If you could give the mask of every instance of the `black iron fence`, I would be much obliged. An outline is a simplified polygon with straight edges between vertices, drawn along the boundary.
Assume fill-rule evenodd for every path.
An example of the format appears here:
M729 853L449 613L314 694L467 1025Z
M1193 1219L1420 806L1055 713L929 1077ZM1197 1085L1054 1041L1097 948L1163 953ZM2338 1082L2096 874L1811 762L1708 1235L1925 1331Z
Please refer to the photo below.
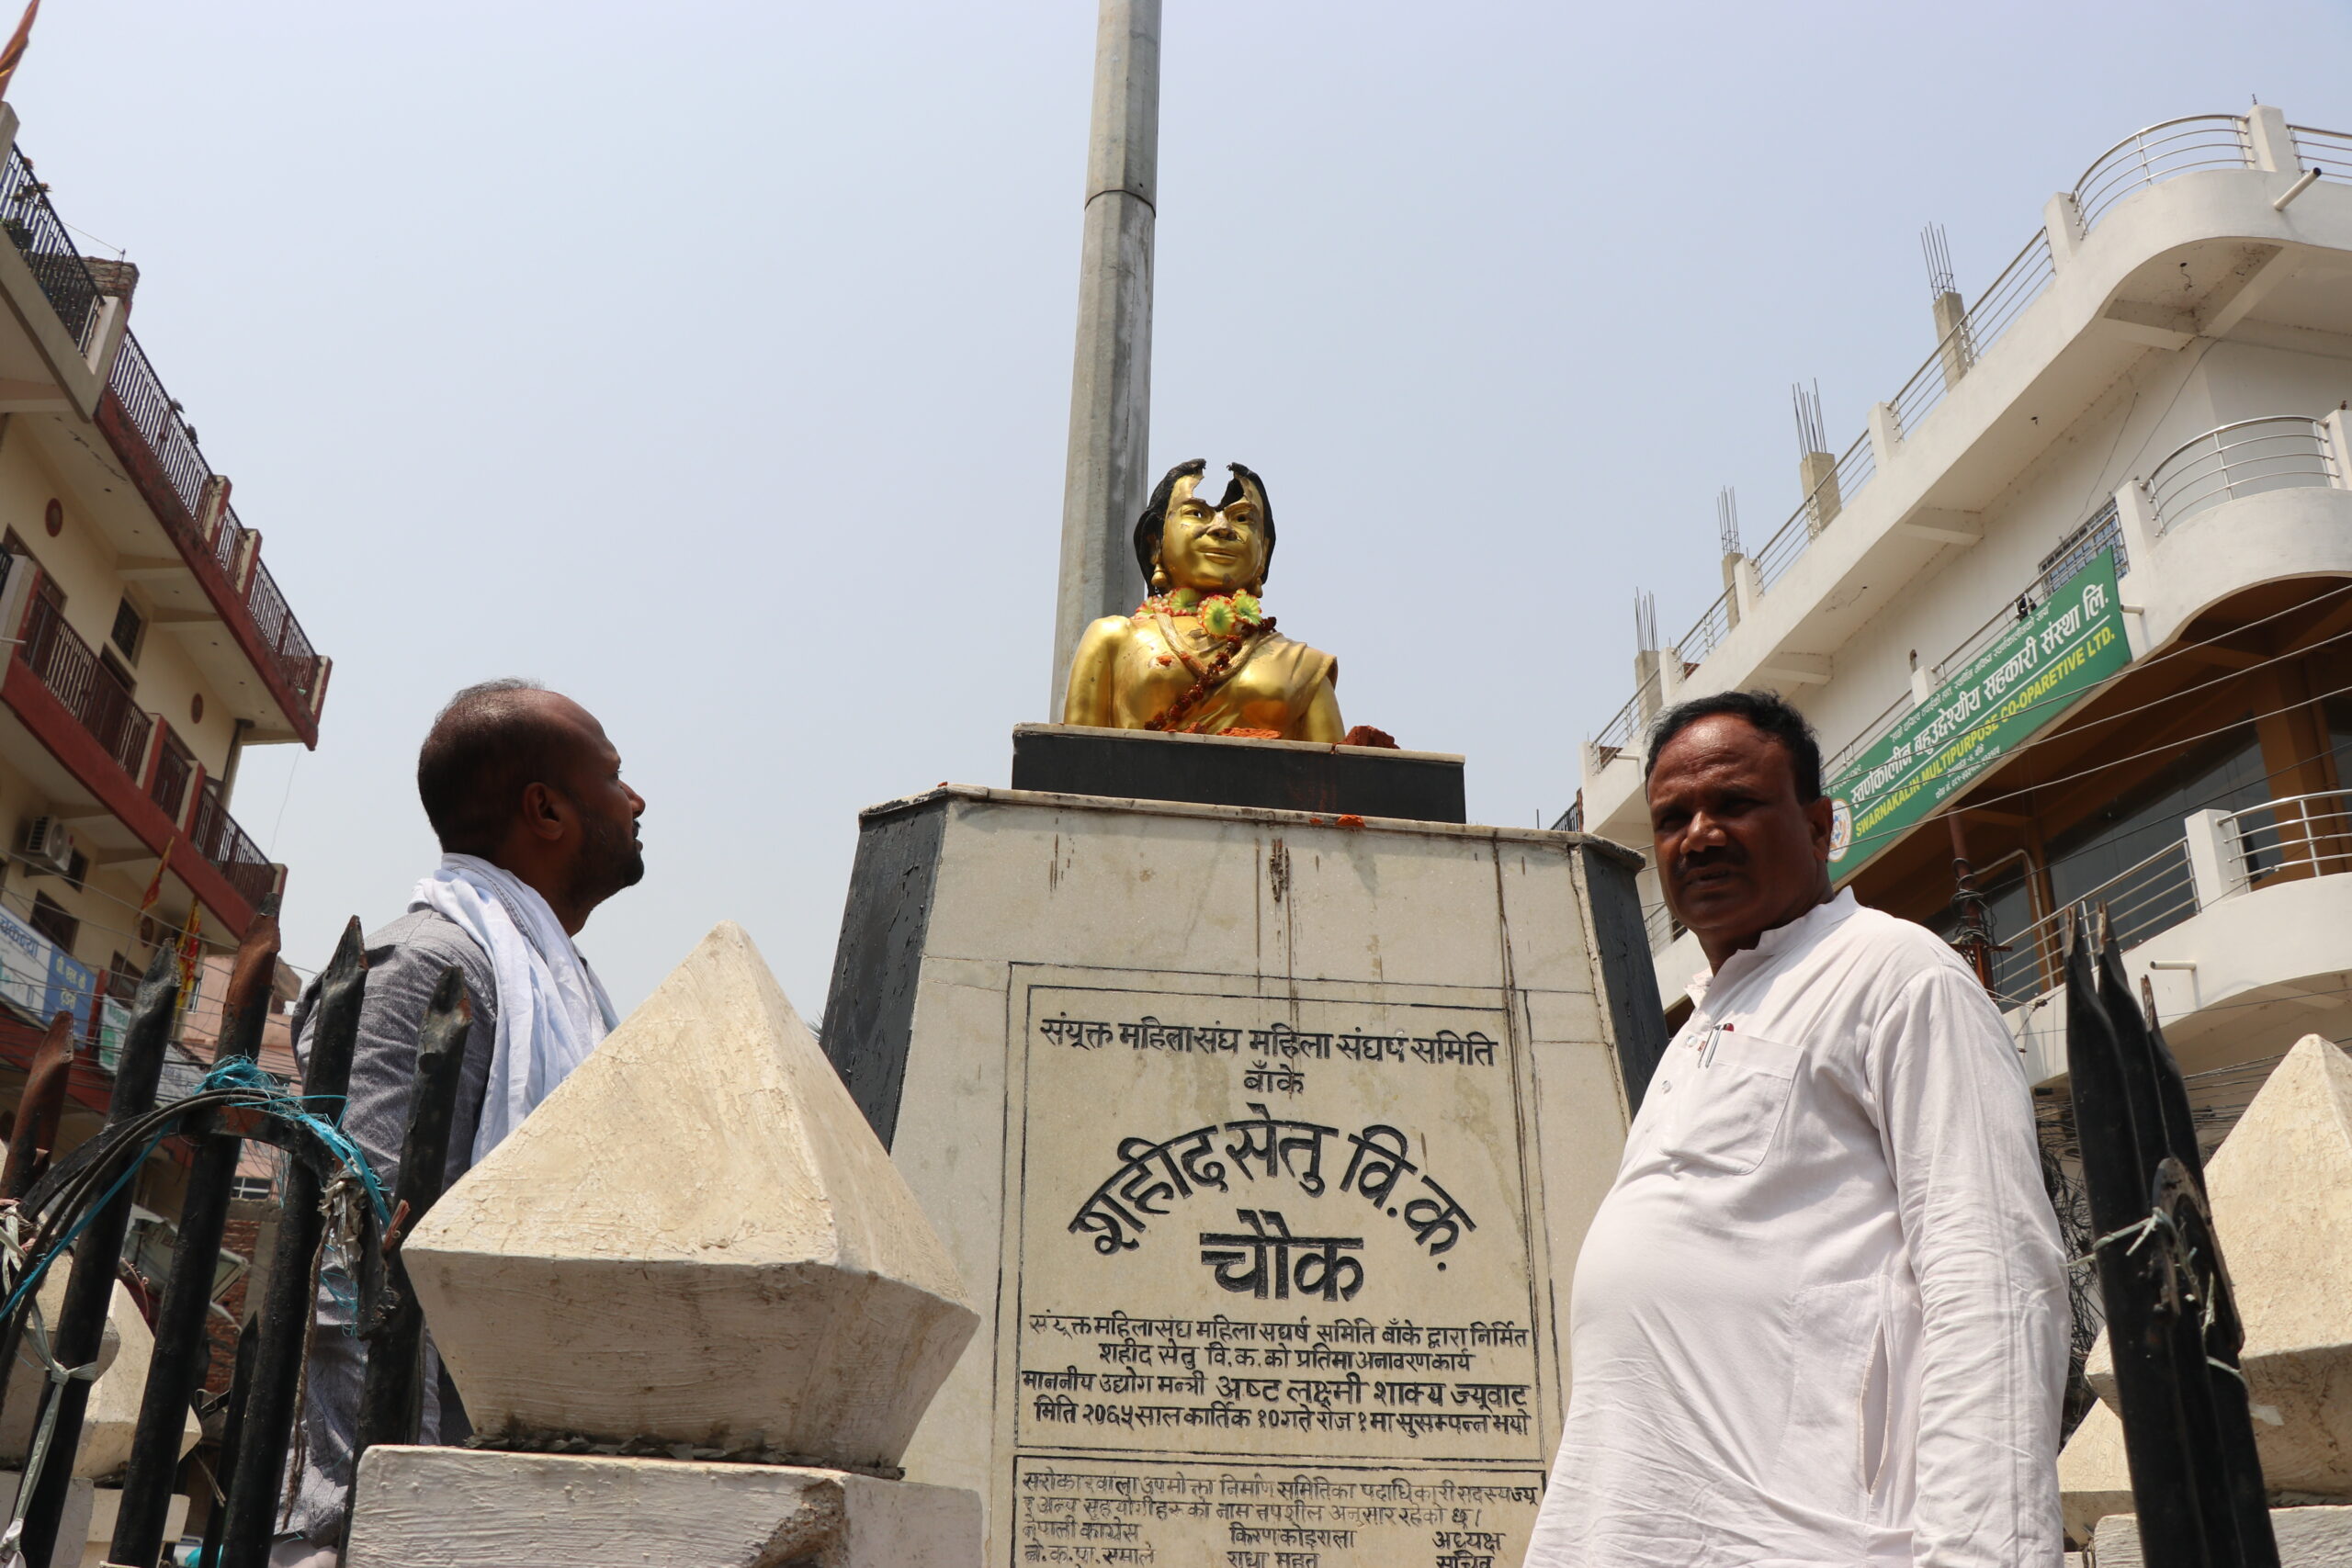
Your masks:
M0 220L77 348L87 354L102 296L98 286L49 199L46 186L36 179L31 165L19 150L11 147L5 172L0 174Z
M2083 1186L2095 1238L2090 1248L2104 1306L2118 1408L2144 1559L2151 1568L2279 1568L2240 1357L2245 1337L2205 1191L2197 1122L2187 1086L2152 1014L2130 995L2116 940L2104 917L2077 912L2067 923L2064 946L2067 1066Z
M316 1262L328 1246L359 1289L359 1330L369 1344L358 1446L415 1440L421 1410L422 1335L397 1242L438 1200L469 1011L460 971L447 971L424 1018L398 1191L381 1194L358 1151L331 1123L347 1083L365 982L364 941L355 919L321 979L304 1099L292 1098L255 1066L279 944L274 912L265 911L248 930L229 987L220 1043L213 1066L182 1093L166 1081L167 1040L180 990L173 952L164 945L138 986L101 1134L52 1165L49 1156L67 1078L56 1071L29 1080L11 1132L8 1182L23 1247L0 1262L0 1357L12 1360L21 1346L49 1368L15 1510L23 1561L51 1562L62 1520L91 1384L72 1371L95 1359L131 1215L128 1176L164 1136L181 1135L196 1143L166 1281L153 1320L154 1339L107 1562L156 1568L179 1466L179 1438L205 1371L215 1268L245 1140L266 1142L288 1152L285 1201L266 1303L239 1346L216 1483L226 1496L206 1529L206 1564L266 1568L279 1516L282 1477L297 1421ZM29 1335L40 1275L71 1257L62 1310Z

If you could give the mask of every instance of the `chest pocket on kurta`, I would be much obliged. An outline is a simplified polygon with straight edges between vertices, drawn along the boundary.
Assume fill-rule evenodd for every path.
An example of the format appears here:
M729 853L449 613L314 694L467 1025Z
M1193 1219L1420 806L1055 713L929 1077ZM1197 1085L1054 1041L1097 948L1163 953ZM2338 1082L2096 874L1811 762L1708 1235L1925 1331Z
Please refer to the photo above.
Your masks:
M1756 1170L1768 1154L1785 1114L1794 1077L1804 1055L1804 1047L1739 1032L1733 1027L1702 1049L1702 1062L1688 1065L1676 1073L1679 1104L1667 1130L1662 1151L1672 1159L1713 1173L1743 1174Z

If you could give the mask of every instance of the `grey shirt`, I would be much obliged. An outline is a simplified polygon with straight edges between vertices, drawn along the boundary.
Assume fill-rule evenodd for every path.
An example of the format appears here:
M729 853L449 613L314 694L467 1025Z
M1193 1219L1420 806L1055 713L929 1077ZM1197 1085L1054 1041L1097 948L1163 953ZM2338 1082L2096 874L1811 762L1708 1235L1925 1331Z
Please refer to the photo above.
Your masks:
M403 915L368 938L367 976L343 1128L363 1148L388 1195L395 1190L407 1127L419 1029L434 991L449 964L460 968L473 1010L464 1050L445 1177L452 1183L469 1168L495 1039L497 995L492 967L486 953L458 925L435 911L419 910ZM336 1278L322 1280L302 1418L302 1472L297 1499L280 1529L325 1545L338 1540L345 1514L368 1346L349 1333L353 1314L336 1296L352 1297L351 1282ZM428 1341L422 1442L458 1441L471 1431L443 1380ZM298 1057L307 1063L317 983L300 998L292 1021Z

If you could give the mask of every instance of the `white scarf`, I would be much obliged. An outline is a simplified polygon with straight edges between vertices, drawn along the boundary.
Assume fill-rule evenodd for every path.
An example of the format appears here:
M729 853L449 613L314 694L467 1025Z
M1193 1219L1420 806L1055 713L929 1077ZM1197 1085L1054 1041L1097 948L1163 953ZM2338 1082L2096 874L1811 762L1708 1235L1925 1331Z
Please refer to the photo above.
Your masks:
M573 1070L618 1021L605 989L541 895L511 874L476 856L448 853L435 873L416 885L410 909L432 909L461 927L489 954L497 991L494 1047L470 1160L477 1164Z

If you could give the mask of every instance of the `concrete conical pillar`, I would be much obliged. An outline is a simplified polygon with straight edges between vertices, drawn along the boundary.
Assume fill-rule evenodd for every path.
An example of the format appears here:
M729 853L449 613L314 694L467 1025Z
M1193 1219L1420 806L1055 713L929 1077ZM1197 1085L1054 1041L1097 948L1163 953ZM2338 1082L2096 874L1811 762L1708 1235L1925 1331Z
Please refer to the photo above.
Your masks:
M894 1465L978 1322L945 1250L811 1035L740 927L722 923L506 1142L453 1187L404 1246L408 1268L433 1333L481 1433L571 1433L605 1442L641 1439L855 1466Z
M2331 1498L2352 1497L2352 1058L2324 1037L2312 1034L2299 1042L2269 1077L2206 1168L2207 1193L2246 1335L2242 1356L2265 1483L2272 1493ZM2087 1359L2086 1372L2108 1405L2114 1402L2111 1359L2103 1335Z
M2134 1507L2120 1422L2114 1410L2103 1401L2094 1403L2063 1449L2057 1464L2067 1536L2077 1542L2090 1541L2097 1520L2112 1514L2130 1514Z

